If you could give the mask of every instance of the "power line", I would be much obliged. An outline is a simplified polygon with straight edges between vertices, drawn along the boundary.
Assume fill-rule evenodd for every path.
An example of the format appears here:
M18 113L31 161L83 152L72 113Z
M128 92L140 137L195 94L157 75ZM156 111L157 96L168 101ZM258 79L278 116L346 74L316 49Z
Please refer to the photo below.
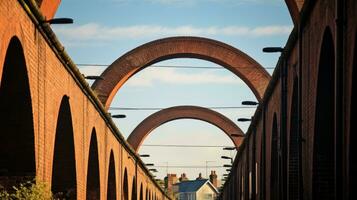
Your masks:
M183 147L187 148L186 147L203 148L221 148L230 147L232 148L233 146L216 145L188 145L172 144L161 144L163 145L157 144L145 144L147 145L143 145L141 146L154 147L180 147L178 148Z
M109 110L119 110L134 111L132 110L138 111L136 110L142 111L146 111L161 110L166 108L156 107L110 107ZM207 108L216 110L233 109L249 109L258 108L255 106L225 106L227 107L221 106L215 106L213 107L204 107Z
M174 68L191 69L226 69L223 67L215 67L195 66L173 65L152 65L148 67L163 68ZM110 65L104 64L92 64L82 63L78 63L77 66L89 66L106 67ZM265 69L276 69L273 67L265 67ZM236 68L248 68L246 67L233 67Z
M153 166L156 168L207 168L205 167L212 168L225 168L227 167L219 166L188 166L190 165L186 166L181 165L179 166Z

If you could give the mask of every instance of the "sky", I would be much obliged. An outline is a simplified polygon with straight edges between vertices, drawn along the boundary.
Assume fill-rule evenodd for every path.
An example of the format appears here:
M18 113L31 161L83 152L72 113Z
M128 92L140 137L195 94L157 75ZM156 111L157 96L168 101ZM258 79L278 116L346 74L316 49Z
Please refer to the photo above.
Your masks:
M261 49L268 46L284 46L293 27L291 19L286 6L283 0L85 0L63 0L55 17L70 17L74 19L74 25L52 25L53 29L76 64L86 64L77 66L84 75L99 75L107 67L94 65L109 65L125 53L138 46L157 39L175 36L196 36L209 38L221 41L241 50L259 62L271 75L279 57L279 54L264 54ZM220 67L213 69L193 69L149 67L136 74L126 82L116 95L110 107L133 107L137 108L146 107L164 108L181 105L194 105L206 107L217 107L241 106L241 102L245 100L257 100L248 87L241 79L224 68L208 61L193 59L173 59L154 64L161 66L179 66ZM216 171L220 178L226 172L222 165L231 162L220 158L224 155L234 157L236 152L226 151L219 147L202 148L202 147L189 148L146 146L145 145L182 144L189 145L234 146L229 138L219 129L213 125L198 120L182 119L169 122L153 130L145 140L139 154L150 154L150 158L143 158L144 162L155 164L157 178L162 178L168 173L175 173L179 176L185 172L190 179L195 179L200 172L205 177L212 170ZM157 111L146 111L108 110L113 114L125 114L127 118L114 120L125 139L137 125L147 117ZM250 117L254 114L255 108L232 109L215 110L229 118L245 132L250 125L246 122L236 122L239 117ZM185 166L190 168L180 168L176 166Z

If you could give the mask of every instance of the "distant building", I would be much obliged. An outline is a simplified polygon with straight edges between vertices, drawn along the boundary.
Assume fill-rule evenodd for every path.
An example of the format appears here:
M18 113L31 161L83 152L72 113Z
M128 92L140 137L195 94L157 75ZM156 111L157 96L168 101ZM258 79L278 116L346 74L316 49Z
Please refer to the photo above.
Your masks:
M218 182L217 178L216 171L211 171L211 173L209 177L210 181L215 187L216 188L218 188Z
M191 180L187 180L173 185L173 191L175 195L175 199L178 200L215 200L218 194L218 192L215 186L207 179L199 179L198 177L198 179L190 181Z

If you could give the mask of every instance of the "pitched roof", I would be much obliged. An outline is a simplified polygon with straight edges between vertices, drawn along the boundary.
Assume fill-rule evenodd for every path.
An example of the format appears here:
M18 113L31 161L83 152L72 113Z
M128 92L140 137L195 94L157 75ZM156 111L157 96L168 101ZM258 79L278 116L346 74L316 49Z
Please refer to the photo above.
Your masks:
M198 179L200 180L185 181L175 184L179 186L179 193L188 192L195 192L199 190L207 181L208 183L208 179Z

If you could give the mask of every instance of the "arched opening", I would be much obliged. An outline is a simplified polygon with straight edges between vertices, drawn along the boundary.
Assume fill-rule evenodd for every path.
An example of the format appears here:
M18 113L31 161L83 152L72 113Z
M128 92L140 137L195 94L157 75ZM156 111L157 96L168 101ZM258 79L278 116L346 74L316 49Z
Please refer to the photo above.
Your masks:
M288 186L288 190L289 199L294 200L300 199L300 189L301 173L300 168L301 170L300 147L300 139L298 129L299 124L298 113L298 79L296 78L294 79L293 88L290 119L290 126L289 149L289 169L288 178L289 182Z
M130 145L137 151L138 151L145 138L156 128L168 122L180 119L195 119L199 120L204 121L213 125L220 129L230 138L237 148L238 148L241 143L243 139L244 135L243 131L233 122L228 118L221 114L213 110L208 109L203 107L195 106L173 106L175 107L166 108L154 113L148 117L143 120L133 131L129 136L127 140ZM238 135L242 137L235 137L231 135Z
M103 80L99 80L95 81L92 87L95 90L103 104L108 109L116 93L126 81L138 72L147 67L158 62L178 58L195 58L210 61L226 68L239 77L249 86L259 101L262 99L265 89L271 78L269 74L262 66L249 56L237 49L224 43L211 39L199 37L171 37L153 41L140 46L130 51L119 58L106 69L102 74ZM243 68L238 66L244 66Z
M56 198L76 199L76 168L75 155L74 138L73 129L69 99L66 95L62 99L57 120L56 134L54 151L52 173L52 191Z
M139 199L142 200L143 200L143 186L141 182L140 189L140 194Z
M334 87L334 69L335 59L333 39L330 29L326 29L323 38L319 62L317 89L316 96L315 119L314 147L313 160L313 199L334 199L335 193L334 188L335 176L334 157L335 153L334 138Z
M107 200L116 200L116 177L115 168L115 164L113 152L112 150L110 154L109 170L108 175L107 192Z
M353 163L353 158L352 153L354 150L352 142L357 140L356 139L355 133L357 132L357 122L355 116L356 118L357 112L357 105L356 107L357 97L356 92L352 92L357 88L357 80L356 82L357 74L357 32L355 38L353 65L352 81L351 96L351 104L350 123L349 144L349 175L348 173L349 181L349 200L356 199L356 196L352 188L355 182L356 181L352 178L355 177L355 171L356 167L354 161Z
M149 196L148 189L147 187L146 190L145 200L149 200Z
M136 182L136 178L134 175L132 185L132 192L131 199L133 200L137 200L137 187Z
M129 193L128 188L128 178L127 171L126 167L124 171L123 182L123 194L124 200L128 200L129 199L128 196Z
M271 168L270 185L270 194L271 200L277 200L279 197L279 182L278 184L279 176L279 164L278 139L278 127L276 113L274 113L272 128L271 137L271 161L270 159L271 164Z
M93 129L91 135L88 163L87 172L87 183L86 194L87 200L95 200L100 199L100 187L99 166L99 162L97 142L96 132L94 128Z
M6 53L0 87L0 125L1 129L0 138L0 184L7 188L8 186L10 188L20 182L31 180L36 176L36 169L34 136L34 132L32 112L32 103L24 53L22 46L18 38L13 37L10 42Z

